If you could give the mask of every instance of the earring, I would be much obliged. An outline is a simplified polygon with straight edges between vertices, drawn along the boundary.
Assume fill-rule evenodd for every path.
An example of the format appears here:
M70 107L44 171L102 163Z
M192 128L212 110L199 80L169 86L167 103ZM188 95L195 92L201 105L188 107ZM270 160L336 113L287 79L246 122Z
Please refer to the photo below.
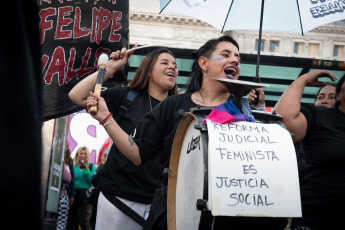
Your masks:
M204 75L206 76L207 75L207 71L209 70L205 69Z

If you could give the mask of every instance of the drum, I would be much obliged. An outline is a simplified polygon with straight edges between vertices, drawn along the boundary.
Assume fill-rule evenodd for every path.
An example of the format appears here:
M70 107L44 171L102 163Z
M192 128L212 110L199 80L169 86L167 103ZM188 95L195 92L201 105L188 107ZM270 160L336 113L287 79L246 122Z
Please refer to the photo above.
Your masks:
M204 109L192 109L192 111L183 115L176 132L173 143L172 148L168 173L167 210L168 229L178 230L211 229L214 218L207 207L208 193L208 134L206 125L200 124L210 112L210 108ZM269 121L280 122L281 117L275 115L262 113L258 112L262 120Z
M208 196L207 191L208 187L207 182L208 175L207 174L207 149L208 137L206 125L201 125L201 123L210 111L210 109L205 109L200 112L205 114L185 113L181 120L176 132L172 147L169 168L167 203L167 213L168 229L198 229L202 218L202 213L199 209L207 211L204 201L206 201ZM203 217L209 221L212 215L208 214L209 217ZM200 202L199 208L196 207L197 201Z

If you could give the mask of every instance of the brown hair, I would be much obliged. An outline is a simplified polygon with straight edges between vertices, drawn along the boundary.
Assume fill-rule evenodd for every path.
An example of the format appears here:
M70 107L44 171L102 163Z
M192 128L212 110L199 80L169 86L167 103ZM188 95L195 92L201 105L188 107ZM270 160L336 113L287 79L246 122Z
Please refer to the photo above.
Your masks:
M171 55L176 59L173 53L169 50L165 48L160 48L149 53L143 60L139 67L138 67L133 79L132 80L127 88L128 88L134 91L143 91L148 90L149 82L150 80L148 76L151 71L152 71L154 66L158 59L159 55L163 53L167 53ZM175 83L174 87L168 92L168 96L177 94L178 93L177 84Z
M68 165L70 161L71 161L73 160L71 156L71 152L69 148L69 144L67 140L66 142L65 151L64 161L66 165L67 164Z

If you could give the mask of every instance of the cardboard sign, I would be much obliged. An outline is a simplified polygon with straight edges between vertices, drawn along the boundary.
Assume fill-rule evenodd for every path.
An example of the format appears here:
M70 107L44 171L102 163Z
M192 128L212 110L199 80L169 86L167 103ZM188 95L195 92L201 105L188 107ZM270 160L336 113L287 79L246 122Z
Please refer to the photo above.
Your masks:
M207 120L208 133L209 137L208 153L209 163L209 194L208 207L214 216L259 216L282 217L301 217L301 206L297 164L294 146L289 132L277 124L266 124L247 122L237 122L226 124L220 124Z

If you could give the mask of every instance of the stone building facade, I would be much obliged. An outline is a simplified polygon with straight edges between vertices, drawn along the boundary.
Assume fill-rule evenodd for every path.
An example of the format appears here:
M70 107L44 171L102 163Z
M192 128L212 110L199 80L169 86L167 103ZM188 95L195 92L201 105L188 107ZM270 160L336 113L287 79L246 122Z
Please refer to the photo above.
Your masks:
M137 44L142 45L164 43L175 43L166 46L177 48L197 49L207 40L221 36L222 33L208 24L195 19L179 15L165 14L159 14L160 8L158 0L130 0L130 44ZM263 31L262 35L261 54L266 55L308 58L339 61L345 61L345 21L338 22L322 26L308 32L304 35L291 33ZM253 54L257 53L257 42L259 35L258 31L228 31L223 33L233 36L238 41L241 53Z

